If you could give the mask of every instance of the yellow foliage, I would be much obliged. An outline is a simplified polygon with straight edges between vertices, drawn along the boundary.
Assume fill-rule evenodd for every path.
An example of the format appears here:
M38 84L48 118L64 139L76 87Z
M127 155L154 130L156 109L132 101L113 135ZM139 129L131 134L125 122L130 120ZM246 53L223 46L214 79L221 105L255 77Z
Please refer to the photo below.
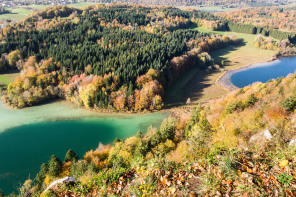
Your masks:
M119 155L123 158L124 162L124 163L129 164L131 160L132 153L125 150L120 150Z
M171 151L172 150L176 148L176 144L172 141L173 140L167 139L165 143L160 143L157 148L160 149L164 150L165 153L166 151L166 153Z
M122 147L122 149L127 151L129 152L133 152L135 150L136 146L140 140L138 137L132 136L134 137L127 138L123 144Z
M20 50L15 50L11 52L10 52L7 57L8 63L9 65L13 67L14 65L15 67L16 62L19 60L20 56Z
M146 161L152 159L153 158L153 154L150 152L149 151L146 155L145 159Z
M69 176L70 172L70 169L72 162L70 161L66 163L62 166L62 172L61 170L60 176L63 177Z
M79 180L83 185L87 183L93 176L93 175L89 173L86 173L82 175L79 179Z
M178 144L176 149L166 156L166 157L169 161L173 161L180 162L185 161L183 160L187 158L186 157L188 149L188 144L185 140L183 141L182 141Z
M86 86L87 87L81 86L79 89L79 97L83 103L84 106L89 108L90 106L88 104L88 100L89 96L93 99L95 95L94 96L95 90L95 86L91 83Z
M287 166L288 166L289 162L289 161L285 159L283 160L279 163L279 166L283 168Z
M44 183L47 187L51 181L51 178L47 173L44 180Z

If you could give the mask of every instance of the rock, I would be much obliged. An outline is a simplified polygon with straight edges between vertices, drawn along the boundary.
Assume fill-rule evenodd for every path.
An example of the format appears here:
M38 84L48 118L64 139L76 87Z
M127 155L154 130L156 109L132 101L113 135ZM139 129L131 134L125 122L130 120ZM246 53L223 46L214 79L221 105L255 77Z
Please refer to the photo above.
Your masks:
M55 181L50 184L44 192L45 192L50 189L52 190L60 186L60 185L72 182L76 182L76 179L72 177L66 177Z
M271 133L267 130L265 130L264 133L264 137L269 140L273 139L272 138L272 137Z
M191 104L191 99L189 97L186 102L187 105Z
M295 145L296 141L295 139L293 139L289 142L289 146Z
M290 146L295 146L296 144L296 136L295 136L290 140L289 145Z
M271 132L270 134L269 130L264 130L266 131L262 131L252 136L249 141L249 144L258 144L258 145L271 140L273 138Z

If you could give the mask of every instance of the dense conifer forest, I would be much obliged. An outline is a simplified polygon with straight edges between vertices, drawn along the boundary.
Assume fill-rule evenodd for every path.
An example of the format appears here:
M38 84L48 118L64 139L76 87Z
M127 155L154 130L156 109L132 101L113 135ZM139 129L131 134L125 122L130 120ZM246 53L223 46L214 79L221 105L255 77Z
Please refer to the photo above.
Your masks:
M21 75L13 84L9 85L3 100L15 107L21 108L57 98L65 98L87 108L115 108L119 110L133 110L137 111L162 109L163 90L173 81L192 66L206 67L212 64L211 59L207 52L239 42L234 38L224 38L184 28L197 25L199 19L217 20L218 18L208 13L203 13L196 11L183 11L172 8L161 8L131 7L124 5L117 5L109 7L101 5L90 7L84 10L80 10L63 6L48 9L37 13L10 27L3 29L2 34L2 42L0 49L2 56L0 69L4 71L11 68L17 68L23 71ZM185 55L189 56L188 62L174 66L173 58Z
M239 43L237 38L197 32L193 27L202 26L213 30L230 31L251 34L261 34L265 36L270 36L281 41L286 39L291 43L295 43L295 33L282 31L243 23L237 23L218 14L212 14L195 10L183 10L165 6L152 8L140 6L130 6L123 4L106 5L100 4L80 9L63 6L48 8L42 11L38 11L19 22L3 29L0 36L2 40L0 47L1 58L0 63L0 72L5 72L10 69L18 68L21 72L21 76L4 91L3 100L14 107L21 108L56 99L65 99L87 108L91 108L124 111L158 110L164 107L163 100L165 89L190 68L194 66L201 68L212 66L213 61L208 53L220 48Z

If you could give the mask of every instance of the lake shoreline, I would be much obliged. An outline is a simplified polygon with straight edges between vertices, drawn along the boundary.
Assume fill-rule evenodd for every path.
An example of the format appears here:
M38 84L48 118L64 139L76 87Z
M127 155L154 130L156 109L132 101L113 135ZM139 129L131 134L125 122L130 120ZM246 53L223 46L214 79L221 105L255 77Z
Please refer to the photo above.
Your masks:
M29 109L29 108L41 106L54 103L64 103L67 105L72 105L73 107L81 109L100 114L104 114L125 115L135 115L148 114L160 112L166 112L170 110L166 108L164 108L160 110L154 110L152 111L146 110L138 112L136 111L117 111L114 109L108 109L92 108L92 109L84 107L81 107L74 103L68 100L60 99L53 100L38 104L21 108L14 107L5 102L4 99L0 98L0 99L2 103L2 107L8 110L14 110L14 111L18 110ZM1 92L0 95L1 97Z
M238 68L235 68L235 69L223 72L215 82L215 84L219 86L225 90L225 91L230 92L234 91L240 88L238 88L238 87L233 84L232 84L230 79L232 75L243 70L249 69L251 68L258 67L258 64L267 63L275 61L280 60L280 58L287 57L294 57L292 56L275 56L277 57L272 57L272 58L266 61L262 61L248 64Z
M71 102L63 100L59 100L36 106L29 107L21 109L16 109L12 108L1 100L0 103L0 114L6 115L0 119L0 134L9 130L16 127L30 124L34 123L47 122L53 122L66 120L70 121L73 120L77 120L87 118L102 118L125 119L132 119L138 116L143 116L143 117L160 114L170 114L171 112L165 109L160 111L155 112L135 113L109 112L108 113L91 110L79 107Z

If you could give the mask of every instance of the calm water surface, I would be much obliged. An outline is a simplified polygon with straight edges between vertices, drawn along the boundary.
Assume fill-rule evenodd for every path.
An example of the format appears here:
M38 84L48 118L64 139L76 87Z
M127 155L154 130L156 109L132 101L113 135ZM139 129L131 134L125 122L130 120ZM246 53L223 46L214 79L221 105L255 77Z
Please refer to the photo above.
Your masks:
M110 143L116 138L126 138L134 135L140 130L145 132L149 125L158 126L163 119L168 114L159 113L136 115L117 115L100 114L81 109L65 103L55 103L19 110L10 110L5 108L0 101L0 188L7 194L16 190L25 179L30 178L34 178L41 164L48 161L51 155L55 153L62 161L68 149L73 149L81 158L86 151L96 148L101 141L104 144ZM68 119L66 120L54 121L58 119Z
M279 60L278 60L266 63L262 63L254 64L248 67L237 70L232 75L230 79L232 84L239 88L241 88L249 85L255 82L262 82L264 83L271 79L275 79L279 77L285 77L290 73L294 73L296 69L296 57L286 57Z

